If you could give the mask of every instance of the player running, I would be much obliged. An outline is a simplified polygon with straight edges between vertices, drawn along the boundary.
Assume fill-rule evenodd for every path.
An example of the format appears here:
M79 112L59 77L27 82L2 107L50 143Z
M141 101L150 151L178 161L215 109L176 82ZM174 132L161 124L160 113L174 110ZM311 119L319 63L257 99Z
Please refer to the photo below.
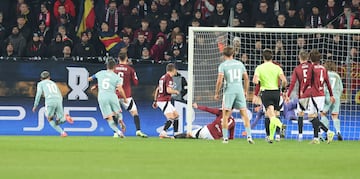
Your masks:
M138 85L138 78L136 74L136 72L132 67L128 65L128 58L127 53L121 52L119 54L119 64L115 66L115 70L114 71L119 77L123 79L123 88L126 95L127 100L126 104L118 91L117 90L117 95L119 99L120 103L133 117L136 129L136 136L147 138L147 135L142 132L140 126L140 120L136 104L132 96L131 84L136 85L134 86Z
M197 129L190 132L190 137L189 135L185 133L181 134L175 136L175 138L190 138L201 139L214 140L221 139L223 136L221 128L223 118L222 117L222 110L217 108L211 108L204 106L199 105L196 103L194 103L193 106L196 110L197 109L208 112L212 114L216 115L216 117L214 121L207 125ZM228 122L229 138L230 140L234 139L235 125L235 120L233 116L228 117Z
M223 106L222 104L223 114L223 118L227 119L231 116L232 108L239 109L241 116L244 122L245 129L247 134L247 140L249 144L254 144L254 142L251 135L250 122L249 118L247 114L246 100L245 96L247 95L249 87L249 78L247 72L243 63L234 59L233 57L234 53L234 49L231 47L225 47L223 51L224 61L219 65L218 70L218 74L214 98L215 100L219 100L220 98L219 94L224 80ZM228 120L223 120L222 123L223 143L228 143ZM244 87L242 81L244 78Z
M329 80L327 71L324 66L320 65L321 54L318 50L314 49L310 52L310 58L312 65L307 72L306 82L304 88L304 92L302 97L309 99L299 103L301 103L306 110L308 106L309 111L308 115L309 119L313 126L314 132L314 139L309 143L314 144L320 144L318 133L320 128L325 132L327 132L327 143L329 143L333 140L334 134L332 131L328 130L328 128L319 120L318 113L322 112L324 107L325 100L324 83L325 82L329 91L330 98L330 102L333 103L335 102L335 98L334 98Z
M111 129L116 132L118 136L123 138L124 136L123 132L119 130L114 121L113 116L117 118L122 121L121 107L117 99L117 94L116 96L115 90L119 91L120 96L123 98L125 103L127 103L127 99L124 91L122 87L123 81L118 75L114 73L114 69L116 64L114 60L108 60L107 65L107 70L102 70L88 78L88 81L92 81L97 78L99 84L98 101L100 109L104 119L106 119Z
M49 122L50 126L60 133L61 137L66 137L67 133L58 125L65 123L66 120L69 124L73 124L73 120L67 113L64 117L63 103L62 105L63 99L63 98L59 89L55 82L50 79L50 74L48 71L44 71L40 74L41 80L37 85L37 90L34 103L32 110L34 112L35 112L40 100L42 94L44 94L45 100L45 106L46 116Z
M338 140L341 141L343 140L340 130L340 122L339 118L340 104L341 100L340 100L343 90L343 84L341 78L338 73L334 72L336 71L336 65L333 61L329 61L325 63L325 67L328 71L328 73L329 79L335 100L335 103L331 103L330 100L330 95L329 90L325 89L325 105L322 112L321 113L321 121L328 129L329 127L329 121L326 115L328 111L329 112L331 113L331 117L333 121L337 136Z
M282 91L284 91L287 85L287 81L285 76L281 67L277 65L272 62L273 54L271 49L263 49L263 57L264 63L256 67L255 72L253 79L254 84L260 84L261 100L266 110L266 114L270 119L270 130L269 143L273 143L276 127L283 128L283 124L281 122L279 118L277 118L276 111L280 111L279 103L280 99L279 78L281 79L282 83Z
M160 132L159 137L162 138L169 138L171 137L167 135L167 131L172 124L174 128L174 134L175 136L178 132L178 127L179 123L178 121L179 115L175 108L171 103L171 95L174 94L179 94L181 93L173 88L174 83L172 77L177 74L177 70L174 64L173 63L169 63L166 67L166 74L163 75L159 80L159 82L154 95L154 101L152 105L154 109L158 107L162 110L167 120L164 126L163 131Z

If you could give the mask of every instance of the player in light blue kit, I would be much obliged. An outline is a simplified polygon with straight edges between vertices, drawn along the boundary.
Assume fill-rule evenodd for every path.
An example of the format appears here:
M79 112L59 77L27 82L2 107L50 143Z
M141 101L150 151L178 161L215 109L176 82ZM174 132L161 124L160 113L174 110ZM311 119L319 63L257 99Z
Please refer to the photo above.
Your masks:
M246 97L249 87L249 78L246 70L244 64L238 61L233 58L234 53L234 49L231 47L225 47L223 53L224 61L220 65L218 69L218 76L216 84L215 95L215 100L220 100L219 94L224 80L223 109L223 118L228 119L231 115L233 107L234 108L239 110L244 123L247 135L247 141L251 144L255 143L254 142L251 135L250 122L247 112L246 100L245 95ZM223 143L228 143L228 120L222 120ZM244 87L242 82L244 78Z
M58 87L54 81L50 80L50 73L47 71L43 71L40 76L41 77L41 81L37 84L37 90L35 99L32 111L35 112L40 100L42 94L44 94L45 100L45 104L46 116L52 128L53 128L58 132L60 133L61 137L67 137L67 133L58 125L65 123L65 121L69 122L70 124L74 123L72 119L68 114L64 115L63 104L62 105L63 99L63 98L60 91Z
M118 98L116 94L116 90L118 90L120 94L123 98L125 103L127 103L126 96L124 91L122 87L123 81L118 75L114 73L114 69L116 64L114 60L109 60L107 63L107 70L102 70L98 72L92 76L87 80L91 81L97 78L98 82L98 101L100 109L104 119L106 119L110 127L114 132L118 134L119 137L124 137L123 132L119 130L113 119L113 115L117 118L122 121L122 117L120 105L118 101Z
M328 129L329 127L329 121L326 115L328 113L326 112L331 112L331 115L336 132L338 140L341 141L343 140L340 130L340 123L339 116L340 106L341 100L340 100L343 90L343 85L342 80L338 73L334 72L336 71L336 65L335 63L331 61L327 61L324 65L328 72L329 79L335 100L335 103L331 103L330 100L330 96L329 92L326 87L325 90L325 103L323 111L321 113L321 121Z

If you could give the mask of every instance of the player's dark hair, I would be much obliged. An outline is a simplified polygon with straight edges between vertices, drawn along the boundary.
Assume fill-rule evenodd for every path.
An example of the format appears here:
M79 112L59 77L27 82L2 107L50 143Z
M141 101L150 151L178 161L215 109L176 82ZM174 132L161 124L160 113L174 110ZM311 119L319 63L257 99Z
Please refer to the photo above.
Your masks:
M230 57L234 55L234 49L232 47L228 46L226 47L225 47L223 51L223 55L227 57Z
M114 61L111 57L110 60L109 58L106 64L107 65L107 69L114 69L116 65L115 59Z
M336 65L334 61L327 61L324 63L324 67L329 71L336 71Z
M316 49L312 49L309 55L310 59L313 63L319 63L321 59L321 53Z
M127 60L127 53L121 52L120 52L118 56L120 60L121 62L122 60L122 62Z
M267 49L264 49L262 54L263 58L267 61L272 60L273 57L273 53L271 49L265 48Z
M169 63L168 65L167 63L166 70L168 72L170 72L174 70L175 68L176 70L176 68L175 64L171 63Z

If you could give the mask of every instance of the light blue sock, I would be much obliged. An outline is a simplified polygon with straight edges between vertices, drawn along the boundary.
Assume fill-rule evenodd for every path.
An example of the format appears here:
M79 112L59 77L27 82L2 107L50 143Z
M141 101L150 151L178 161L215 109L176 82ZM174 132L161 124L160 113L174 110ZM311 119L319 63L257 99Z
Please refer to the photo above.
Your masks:
M322 116L320 122L324 124L328 129L329 127L329 121L327 117L326 116Z
M58 125L57 126L54 120L52 120L49 122L51 127L55 129L55 130L61 134L63 133L63 129Z
M116 125L114 121L112 120L107 120L109 126L114 132L118 133L119 131L119 130Z
M334 127L336 131L336 133L340 133L340 120L339 119L335 119L334 117L333 121Z
M246 127L245 129L247 134L247 138L248 138L252 137L251 132L251 128L250 127Z
M222 128L223 138L224 139L228 139L228 129Z

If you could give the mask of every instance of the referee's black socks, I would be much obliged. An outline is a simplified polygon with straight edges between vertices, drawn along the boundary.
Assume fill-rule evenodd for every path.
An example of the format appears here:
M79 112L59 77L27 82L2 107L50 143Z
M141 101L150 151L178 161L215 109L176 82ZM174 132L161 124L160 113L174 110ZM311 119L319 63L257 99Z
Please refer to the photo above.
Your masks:
M265 125L264 123L265 126L266 136L270 136L270 128L269 130L270 122L270 118L266 117L265 118L264 122L265 120Z

